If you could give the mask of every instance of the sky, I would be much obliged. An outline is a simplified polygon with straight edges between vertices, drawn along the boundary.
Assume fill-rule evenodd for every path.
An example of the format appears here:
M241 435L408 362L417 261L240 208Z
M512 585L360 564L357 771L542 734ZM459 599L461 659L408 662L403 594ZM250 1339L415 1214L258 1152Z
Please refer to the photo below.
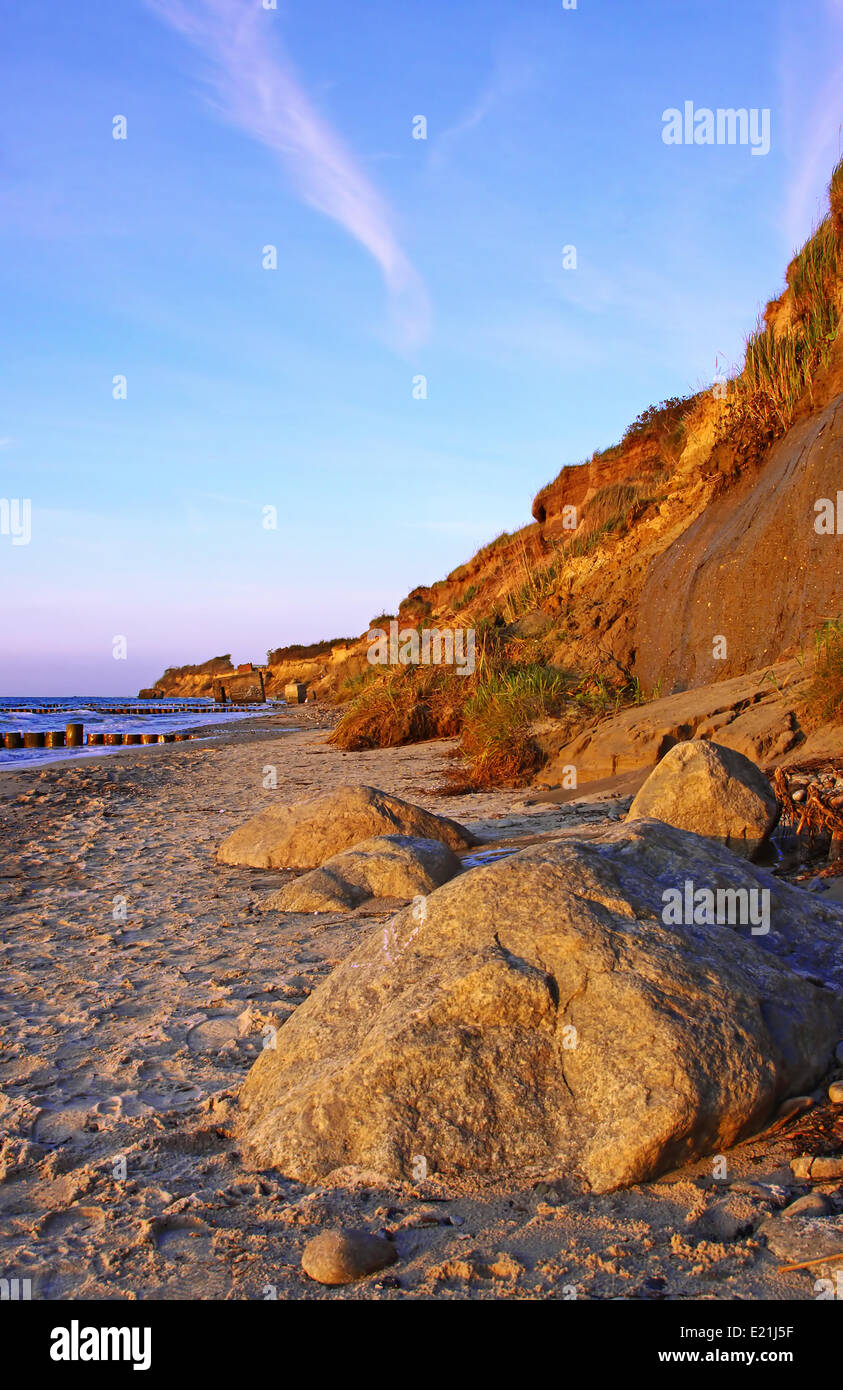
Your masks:
M533 494L561 469L616 441L642 408L711 383L719 367L736 363L763 303L782 290L785 265L824 211L826 186L843 141L843 0L497 0L353 0L48 0L0 2L0 695L134 694L171 666L230 652L235 662L263 659L268 648L359 632L413 588L442 577L495 535L528 522ZM756 156L748 145L665 144L666 109L768 109L770 152Z

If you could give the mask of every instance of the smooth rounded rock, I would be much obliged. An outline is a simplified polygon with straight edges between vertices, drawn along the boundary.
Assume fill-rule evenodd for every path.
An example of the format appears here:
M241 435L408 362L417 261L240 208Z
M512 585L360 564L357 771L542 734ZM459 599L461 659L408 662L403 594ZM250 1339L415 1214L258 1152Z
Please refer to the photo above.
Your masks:
M363 932L359 944L284 1022L273 1048L262 1049L241 1090L236 1134L249 1167L277 1167L288 1176L310 1183L350 1164L409 1180L420 1155L436 1173L521 1174L532 1167L561 1167L600 1192L647 1180L709 1153L720 1153L770 1122L785 1098L807 1092L822 1079L841 1031L841 995L796 973L793 965L837 982L843 915L699 837L652 820L615 827L596 840L546 841L452 879L418 903ZM721 925L664 921L665 892L690 880L700 884L727 883L736 890L768 889L771 932L759 943Z
M779 804L767 778L753 762L742 754L713 742L698 739L675 744L659 763L636 795L628 814L628 821L652 818L719 842L742 857L751 858L758 853L779 818Z
M814 1192L801 1197L787 1206L782 1214L789 1218L801 1217L808 1218L823 1217L832 1213L833 1209L832 1205L828 1198L819 1192Z
M267 898L261 906L292 912L347 911L369 898L411 898L425 896L459 873L462 865L456 855L441 841L405 836L383 836L369 839L327 860L321 868L310 871Z
M829 1086L828 1093L829 1100L834 1104L843 1104L843 1080L839 1080L834 1082Z
M316 868L335 855L374 837L396 835L439 840L456 852L474 845L477 840L469 831L452 820L437 816L386 792L366 786L345 785L292 805L273 804L233 831L220 845L217 856L219 863L259 868Z
M307 1243L302 1256L302 1268L309 1277L319 1283L335 1286L352 1282L393 1264L397 1258L395 1246L387 1239L360 1231L346 1229L324 1232Z

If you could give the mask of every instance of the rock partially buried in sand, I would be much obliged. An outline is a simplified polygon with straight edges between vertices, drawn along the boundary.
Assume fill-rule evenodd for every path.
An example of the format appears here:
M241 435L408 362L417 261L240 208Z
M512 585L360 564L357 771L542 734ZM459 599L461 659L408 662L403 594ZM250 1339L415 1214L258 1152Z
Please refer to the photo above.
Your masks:
M795 1177L799 1179L809 1179L815 1181L832 1181L843 1177L843 1155L802 1155L791 1159L791 1168Z
M395 1263L397 1256L395 1246L385 1238L354 1230L325 1231L307 1243L302 1256L302 1268L310 1278L320 1283L333 1286L347 1284Z
M798 1218L808 1218L813 1219L833 1214L834 1208L829 1198L817 1191L803 1196L788 1205L782 1214L789 1219Z
M461 872L461 862L442 841L403 836L383 836L371 838L327 860L320 868L310 871L265 899L260 906L288 912L344 911L352 909L369 898L393 898L406 899L428 894Z
M409 907L370 934L288 1019L246 1077L237 1128L246 1162L310 1182L347 1163L395 1176L411 1177L419 1155L430 1171L517 1174L533 1164L582 1176L599 1192L648 1179L683 1162L722 1150L763 1126L783 1098L812 1087L826 1070L840 1033L843 996L797 975L791 965L843 983L843 914L699 838L654 821L619 827L599 840L547 842L467 873L429 895L421 925ZM665 890L690 875L698 882L771 892L771 932L763 938L727 925L666 925L661 916Z
M767 1218L759 1227L759 1234L765 1236L769 1250L780 1259L789 1262L817 1261L814 1273L819 1276L824 1272L818 1261L828 1259L831 1268L840 1268L833 1258L843 1250L843 1217L825 1217L813 1219L809 1217L790 1216L786 1211Z
M217 857L221 863L262 868L316 868L334 855L375 836L399 835L439 840L453 850L462 850L477 843L476 838L466 829L454 821L432 814L397 797L367 786L342 786L316 797L290 805L273 806L253 817L229 835L219 848Z
M654 769L634 799L627 817L628 821L652 818L717 841L742 857L753 858L765 842L778 819L779 804L767 779L757 766L742 754L708 741L696 740L676 744Z

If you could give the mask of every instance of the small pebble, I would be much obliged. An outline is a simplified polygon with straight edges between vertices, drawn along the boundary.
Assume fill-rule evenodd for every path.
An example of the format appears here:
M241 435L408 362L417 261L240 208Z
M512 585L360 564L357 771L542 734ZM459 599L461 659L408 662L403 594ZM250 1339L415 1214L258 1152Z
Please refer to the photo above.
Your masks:
M830 1101L834 1104L843 1104L843 1081L838 1080L834 1082L829 1086L828 1095Z
M343 1285L364 1277L394 1263L397 1258L396 1248L390 1240L358 1230L344 1229L324 1232L307 1242L302 1257L302 1268L311 1279L326 1285Z

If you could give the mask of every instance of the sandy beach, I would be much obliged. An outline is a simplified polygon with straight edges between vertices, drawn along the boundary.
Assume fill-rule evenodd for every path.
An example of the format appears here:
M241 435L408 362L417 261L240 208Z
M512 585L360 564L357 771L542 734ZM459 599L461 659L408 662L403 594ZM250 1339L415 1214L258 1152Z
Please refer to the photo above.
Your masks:
M284 1021L365 934L392 916L388 902L344 915L297 915L261 910L261 900L292 876L287 872L227 868L215 862L215 847L228 832L271 800L294 801L347 782L373 785L461 821L487 842L469 860L536 837L592 833L619 817L629 803L605 790L597 800L553 804L528 791L442 795L449 743L443 741L361 754L341 753L325 741L326 719L310 707L230 727L218 737L0 776L2 955L0 1086L0 1270L32 1282L32 1296L44 1299L484 1298L815 1299L815 1269L783 1274L759 1227L795 1195L788 1137L754 1140L729 1153L727 1180L714 1181L710 1159L648 1185L599 1197L532 1171L517 1186L486 1180L391 1182L356 1169L316 1187L244 1168L229 1128L237 1089L262 1046L263 1030ZM392 1234L400 1257L392 1269L341 1289L323 1288L301 1272L301 1251L310 1237L339 1225Z

